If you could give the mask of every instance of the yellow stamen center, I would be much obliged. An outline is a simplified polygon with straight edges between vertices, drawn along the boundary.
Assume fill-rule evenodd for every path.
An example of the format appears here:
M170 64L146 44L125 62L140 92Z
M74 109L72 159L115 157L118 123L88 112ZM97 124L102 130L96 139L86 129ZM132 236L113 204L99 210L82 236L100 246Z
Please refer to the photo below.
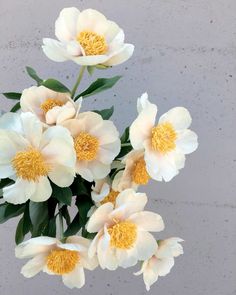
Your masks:
M25 180L32 181L38 181L38 179L42 176L46 176L50 170L50 167L45 161L42 154L38 150L33 148L29 148L29 149L25 151L21 151L17 153L16 154L12 161L13 166L16 171L17 176Z
M83 31L77 36L77 40L80 44L84 50L86 56L91 55L102 55L106 54L108 50L108 46L104 37L104 36L96 34L96 33L89 31Z
M115 205L116 199L119 194L120 193L111 189L110 193L104 198L101 202L102 205L106 203L110 202L114 205Z
M73 251L64 249L59 249L61 250L55 249L57 250L52 250L50 254L47 257L47 262L46 260L47 268L55 274L60 275L68 274L68 273L72 272L75 268L80 259L79 254L77 251Z
M110 240L110 246L113 247L120 249L130 249L134 244L136 240L137 236L137 229L136 225L129 221L123 221L117 223L110 228L108 230L111 239Z
M42 103L40 107L41 109L44 113L45 114L50 110L55 107L58 106L63 106L64 104L63 102L57 99L53 99L49 98L47 99Z
M142 185L146 185L150 179L150 177L146 169L146 164L144 158L142 157L135 163L132 172L132 181L136 183L137 184Z
M99 146L99 142L97 138L85 132L81 132L74 140L74 145L76 152L78 161L79 160L83 160L90 161L95 159L98 151Z
M177 138L177 135L172 124L168 122L164 122L166 123L159 124L155 127L152 128L152 133L151 144L153 149L159 152L164 154L171 151L171 150L175 149L176 145L175 142Z

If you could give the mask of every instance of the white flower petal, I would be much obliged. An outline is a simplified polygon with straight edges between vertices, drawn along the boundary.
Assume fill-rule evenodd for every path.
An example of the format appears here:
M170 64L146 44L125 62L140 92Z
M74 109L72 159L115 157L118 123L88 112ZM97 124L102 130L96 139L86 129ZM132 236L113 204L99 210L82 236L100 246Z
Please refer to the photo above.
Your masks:
M130 44L124 44L122 48L115 54L104 63L104 65L109 66L113 66L118 65L126 61L133 55L134 49L134 45Z
M161 276L166 276L171 270L174 265L174 258L172 257L168 257L170 258L158 259L157 261L158 275Z
M97 252L99 264L102 269L114 270L117 269L118 265L118 260L116 256L116 251L115 249L108 246L106 247L104 247L104 243L106 246L107 244L109 241L109 240L107 241L106 237L102 236L98 243L97 250Z
M119 249L116 250L116 254L119 266L126 268L136 265L138 261L138 256L137 249L135 248L125 250Z
M43 176L44 177L40 177L40 179L35 184L35 189L34 193L30 196L30 199L35 202L43 202L49 199L52 193L52 189L49 181L48 178Z
M83 10L79 15L77 25L77 31L79 32L86 31L90 31L94 32L98 34L103 34L107 29L107 20L105 16L101 13L93 9L85 9L87 10Z
M146 266L143 271L143 277L147 292L148 290L149 292L151 285L152 285L157 281L158 277L158 272L156 271L156 267L155 267L157 263L156 264L156 259L151 258L148 262Z
M80 56L76 57L72 56L71 59L72 60L76 63L82 66L91 66L99 64L102 64L107 61L108 57L105 55L93 55L89 56Z
M148 259L153 256L156 250L157 244L156 240L154 238L149 232L143 231L138 231L136 245L138 253L138 259L140 260L144 260Z
M31 182L18 178L14 184L7 186L3 188L3 197L5 200L6 201L13 204L20 204L24 203L29 199L30 199L34 192L35 192L36 186L34 182Z
M53 168L48 174L48 176L53 183L60 187L67 187L71 185L73 183L75 175L75 172L73 168L68 167L61 165L59 165L55 164Z
M112 212L113 208L113 205L110 203L106 203L98 208L90 218L87 225L87 231L91 233L96 232L97 232L103 227L106 222L108 218L108 214Z
M99 149L98 158L102 163L107 164L111 164L114 159L119 153L121 148L121 144L119 139L115 141L115 142L101 146Z
M80 12L77 8L73 7L69 7L71 8L66 8L62 9L58 18L56 21L55 26L55 34L58 39L63 42L69 41L75 38L77 33L77 31L76 27L78 19Z
M62 43L56 40L48 38L44 38L43 40L43 44L44 44L42 47L43 51L48 58L56 62L63 62L70 59L65 47L64 47Z
M197 134L192 131L187 129L188 130L179 131L178 134L176 142L176 146L185 154L189 154L193 152L197 149L198 145L198 139Z
M147 211L143 211L141 212L135 213L130 216L129 219L129 220L137 225L140 231L141 230L155 232L159 232L163 230L164 230L164 224L163 220L161 216L155 213Z
M85 276L83 267L79 266L79 264L78 264L73 271L68 274L62 276L63 283L69 288L80 288L84 286L85 282Z
M187 129L191 124L192 120L189 112L186 108L182 107L176 107L174 108L173 108L166 113L161 116L159 120L159 124L160 123L168 122L172 124L176 130L178 130Z
M29 261L23 266L21 270L21 275L22 273L24 277L29 278L33 277L39 273L41 271L42 271L46 262L46 256L45 254L41 254L34 257L34 258Z
M0 117L0 129L2 129L11 130L21 134L23 133L22 127L20 114L16 113L9 112L4 114Z

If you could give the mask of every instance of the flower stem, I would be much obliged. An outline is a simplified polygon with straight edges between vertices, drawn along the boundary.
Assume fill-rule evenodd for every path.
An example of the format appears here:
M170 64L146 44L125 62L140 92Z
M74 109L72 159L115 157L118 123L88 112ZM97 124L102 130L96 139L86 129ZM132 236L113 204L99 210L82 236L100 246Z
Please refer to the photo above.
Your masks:
M78 78L72 90L71 95L72 99L73 99L77 90L78 86L79 86L81 81L83 77L84 72L86 68L86 66L82 66L80 70Z
M60 233L60 238L63 239L64 237L64 228L63 221L63 217L60 211L59 214L59 219Z
M122 142L121 147L131 147L131 143L123 143Z

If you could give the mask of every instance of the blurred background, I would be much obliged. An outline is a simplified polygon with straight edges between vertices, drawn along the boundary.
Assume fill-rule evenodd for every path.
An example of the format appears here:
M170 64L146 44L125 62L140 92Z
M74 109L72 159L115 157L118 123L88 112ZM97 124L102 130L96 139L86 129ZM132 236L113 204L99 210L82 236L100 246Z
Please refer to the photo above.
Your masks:
M79 67L71 62L55 63L47 59L40 48L44 37L54 37L54 23L61 9L65 7L76 6L81 10L87 8L94 8L105 14L108 18L117 22L125 31L126 41L136 45L134 56L126 63L106 71L96 71L92 78L87 75L81 85L82 89L98 77L109 77L119 74L123 75L123 79L111 90L85 100L82 110L107 108L114 105L115 109L113 120L121 132L136 118L136 100L143 92L148 91L151 101L158 105L160 114L175 106L184 106L190 110L193 118L192 129L198 133L200 145L198 150L187 158L185 169L169 183L152 183L145 189L150 199L147 207L162 215L166 225L166 230L158 236L164 238L175 236L182 237L185 241L184 245L185 255L176 259L176 264L168 276L159 279L148 294L183 295L232 295L236 293L236 135L236 0L230 0L93 0L81 1L51 0L32 1L0 0L0 92L19 91L32 85L32 81L25 72L25 66L33 66L42 78L54 77L71 87L77 76ZM87 285L81 290L67 290L58 277L50 277L42 273L29 281L20 274L20 269L24 262L14 258L14 234L17 219L0 226L0 295L44 294L49 295L75 294L90 295L146 294L142 278L132 276L138 267L126 270L120 269L114 272L97 270L86 274ZM0 109L9 110L12 102L1 97Z

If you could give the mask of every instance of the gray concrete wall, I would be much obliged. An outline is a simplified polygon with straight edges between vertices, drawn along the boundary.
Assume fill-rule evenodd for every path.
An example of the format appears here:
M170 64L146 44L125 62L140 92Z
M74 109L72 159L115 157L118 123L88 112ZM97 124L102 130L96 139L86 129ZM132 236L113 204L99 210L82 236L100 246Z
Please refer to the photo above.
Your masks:
M116 105L114 120L121 130L136 117L136 98L147 89L152 100L159 105L160 114L177 105L183 105L191 111L193 118L193 129L198 133L200 144L198 151L188 157L185 169L170 183L153 183L146 189L150 199L148 207L162 214L166 224L166 230L160 237L179 236L184 238L185 255L177 259L177 263L170 275L161 279L151 290L149 294L182 295L236 295L236 196L235 192L236 140L236 0L230 0L100 0L74 1L58 0L42 1L24 0L0 0L0 91L20 91L30 85L31 81L25 74L24 69L25 65L31 65L45 78L51 76L58 78L71 86L78 71L77 66L69 62L61 64L51 62L44 56L40 48L42 38L47 36L54 37L54 22L61 8L68 6L76 6L81 9L92 7L100 10L110 18L115 20L125 29L127 40L136 45L135 54L130 61L108 72L100 72L95 75L111 76L113 74L121 74L125 76L116 88L97 97L87 99L85 106L93 109ZM112 272L98 270L87 274L87 285L80 291L66 289L57 277L52 277L42 274L30 280L25 279L19 274L22 263L14 258L14 239L15 221L0 226L0 295L33 294L37 295L88 294L92 295L103 294L146 294L141 278L132 277L132 269ZM10 103L1 98L1 108L9 109ZM89 77L82 82L84 87L89 83Z

